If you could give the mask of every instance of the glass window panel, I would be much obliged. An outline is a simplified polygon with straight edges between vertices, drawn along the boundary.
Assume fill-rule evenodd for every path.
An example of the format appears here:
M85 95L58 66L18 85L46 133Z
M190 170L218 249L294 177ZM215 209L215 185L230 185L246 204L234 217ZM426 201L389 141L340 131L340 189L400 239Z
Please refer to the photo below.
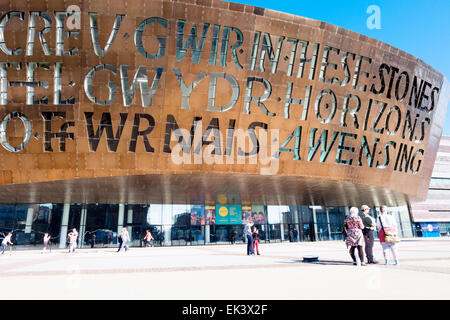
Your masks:
M314 241L315 239L314 228L314 224L312 223L307 223L303 224L303 227L300 233L301 235L301 240L304 241Z
M187 245L188 241L188 230L187 226L173 226L171 230L171 235L172 245Z
M163 240L162 245L166 246L170 246L171 244L171 225L163 225L162 228L163 236Z
M231 241L231 237L232 233L235 229L233 229L233 226L229 225L216 225L214 229L214 242L219 243L226 243Z
M277 242L281 241L281 231L280 224L270 224L269 226L268 224L268 229L269 237L270 241L275 242Z
M116 243L116 237L114 236L117 232L118 224L118 219L119 205L99 204L89 204L85 207L87 211L84 240L84 245L94 246L98 244L102 246L110 246ZM127 221L127 213L125 210L123 225L126 225Z
M311 207L305 206L301 206L300 208L299 206L299 211L301 211L301 221L304 223L313 223L313 211Z
M41 204L34 206L35 213L32 225L32 231L35 235L35 244L42 244L42 240L45 233L48 232L52 238L53 242L58 236L60 231L59 229L56 233L51 233L50 231L52 223L56 223L60 228L61 216L56 215L54 208L54 205L50 204Z
M76 228L78 231L80 227L80 223L82 206L81 204L71 204L69 212L68 229L68 231L74 229L72 228Z
M234 236L234 243L242 243L243 233L243 225L210 225L210 243L232 243L232 242Z
M339 225L343 225L344 224L345 216L345 212L343 208L341 207L327 207L328 213L328 217L330 225L331 224Z
M301 211L300 213L300 208L295 206L292 206L288 208L290 208L291 216L291 223L299 223L300 219Z
M172 208L172 223L177 226L188 226L189 224L189 211L187 206L185 205L173 205Z
M281 222L286 223L292 223L292 219L290 209L288 206L280 206L279 208L281 216Z
M162 224L167 225L173 224L172 223L172 205L164 204L162 206L161 204L162 220Z
M330 240L343 240L344 238L342 230L343 226L343 224L330 224L330 229L331 233L330 236Z
M280 215L280 207L278 206L267 206L268 216L268 223L270 224L279 223L281 222Z
M450 236L450 223L438 223L439 231L441 236Z
M324 224L328 223L327 215L326 210L324 207L316 207L315 211L316 217L316 223L320 224Z
M22 230L24 230L26 225L27 216L29 205L16 205L15 207L15 211L16 215L15 218L16 222L15 229Z
M13 205L0 205L0 232L4 232L2 233L8 232L12 229L14 228L15 222L15 206Z
M205 241L204 226L191 226L190 232L190 236L191 244L194 245L200 245L204 244Z
M49 244L50 246L53 245L57 246L59 242L61 229L61 226L63 210L64 205L62 204L52 204L50 221L49 226L47 232L50 234L51 238Z
M320 241L325 241L330 239L328 227L328 224L322 223L318 223L317 226L317 240Z
M282 228L281 230L283 234L283 235L282 239L286 241L292 242L293 240L292 234L291 230L293 229L293 225L285 223L286 224L282 224Z
M148 218L147 223L151 225L161 225L162 223L162 205L158 204L151 204L148 209L149 211L149 213L147 217Z
M13 235L14 241L17 245L31 245L35 243L35 234L36 233L32 232L31 225L28 226L27 227L28 209L30 207L35 210L30 211L30 219L28 222L30 224L32 224L33 219L37 218L37 212L36 208L32 205L31 206L27 205L15 205L15 223Z

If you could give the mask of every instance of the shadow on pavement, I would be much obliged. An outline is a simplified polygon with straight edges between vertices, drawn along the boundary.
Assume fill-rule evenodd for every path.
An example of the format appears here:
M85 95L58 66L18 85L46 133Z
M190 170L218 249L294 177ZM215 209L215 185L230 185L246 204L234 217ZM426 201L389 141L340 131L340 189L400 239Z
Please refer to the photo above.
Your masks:
M353 265L353 262L349 261L331 260L320 260L316 261L310 261L312 262L306 261L298 261L306 264L325 265Z

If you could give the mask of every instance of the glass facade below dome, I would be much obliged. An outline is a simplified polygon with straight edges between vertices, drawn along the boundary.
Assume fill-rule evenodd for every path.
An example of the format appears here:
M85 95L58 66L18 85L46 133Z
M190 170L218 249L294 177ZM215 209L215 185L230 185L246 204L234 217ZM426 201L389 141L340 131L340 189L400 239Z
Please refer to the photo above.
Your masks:
M44 233L50 233L52 248L67 248L67 234L75 227L79 233L78 248L92 248L113 247L118 245L117 239L121 229L126 226L131 238L131 246L138 247L144 245L143 239L148 229L154 237L152 244L156 246L176 246L243 243L243 225L249 220L253 221L260 231L260 242L285 242L343 240L342 229L345 217L349 211L349 207L299 206L280 206L253 204L146 204L139 205L121 204L3 204L0 207L0 239L12 231L14 244L26 248L41 247ZM413 237L413 229L410 219L408 208L404 207L390 207L389 211L397 220L401 237ZM376 216L379 208L371 210L372 216Z

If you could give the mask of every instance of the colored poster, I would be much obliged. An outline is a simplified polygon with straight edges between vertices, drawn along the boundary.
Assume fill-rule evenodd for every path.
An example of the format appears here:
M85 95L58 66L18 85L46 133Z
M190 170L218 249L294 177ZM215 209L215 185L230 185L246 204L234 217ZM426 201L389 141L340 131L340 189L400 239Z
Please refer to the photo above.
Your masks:
M252 208L252 218L254 223L260 225L264 224L266 223L266 219L264 207L263 205L253 205Z
M204 225L205 223L205 209L204 205L194 205L192 206L191 207L191 225Z
M243 205L242 208L242 224L246 224L248 221L252 221L252 207L247 205Z
M227 206L223 205L217 205L216 208L216 224L219 225L228 224L228 214L229 212Z
M242 210L240 205L217 205L216 208L216 224L219 225L240 224L242 223Z
M242 223L245 224L250 221L252 221L256 224L258 225L265 224L266 220L264 207L263 205L252 205L254 206L243 205L242 208Z
M229 224L241 224L242 222L242 210L240 205L230 205L229 208Z
M216 223L216 219L215 206L213 205L206 205L205 208L205 210L206 224L213 225Z

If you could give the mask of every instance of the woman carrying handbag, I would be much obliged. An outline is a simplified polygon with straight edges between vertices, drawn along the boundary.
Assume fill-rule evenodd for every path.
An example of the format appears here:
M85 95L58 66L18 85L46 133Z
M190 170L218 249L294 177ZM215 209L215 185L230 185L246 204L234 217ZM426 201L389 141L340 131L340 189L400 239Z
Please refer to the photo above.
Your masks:
M383 253L385 261L385 265L388 265L387 252L389 249L392 253L393 258L395 262L395 266L399 264L398 257L398 252L397 243L399 240L397 233L397 224L395 218L387 213L387 206L384 205L380 207L380 214L377 219L377 228L379 231L379 239L383 249Z

